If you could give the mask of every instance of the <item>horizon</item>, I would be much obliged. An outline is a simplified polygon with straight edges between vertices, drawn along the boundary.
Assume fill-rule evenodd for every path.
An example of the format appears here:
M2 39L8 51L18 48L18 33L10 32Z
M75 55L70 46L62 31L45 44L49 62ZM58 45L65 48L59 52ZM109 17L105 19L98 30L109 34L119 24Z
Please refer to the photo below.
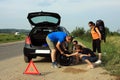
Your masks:
M25 29L13 28L0 28L1 31L1 29L5 29L12 30L10 29L17 30L28 30L28 31L32 29L33 28L29 29ZM120 33L120 29L119 29L115 31L108 30L111 32L116 32ZM85 27L81 27L79 28L83 28ZM86 31L86 32L90 29L84 31ZM73 31L68 31L71 32ZM74 28L73 30L75 30Z

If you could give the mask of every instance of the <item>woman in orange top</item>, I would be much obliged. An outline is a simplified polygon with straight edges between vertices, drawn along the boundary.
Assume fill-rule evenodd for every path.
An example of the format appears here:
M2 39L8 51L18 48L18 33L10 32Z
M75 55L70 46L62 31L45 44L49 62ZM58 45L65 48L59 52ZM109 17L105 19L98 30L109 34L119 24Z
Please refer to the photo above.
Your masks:
M90 26L91 30L92 40L93 38L92 45L93 51L95 54L97 49L98 55L98 60L94 63L99 64L102 62L101 59L101 34L97 27L95 26L95 22L94 24L91 20L88 24Z

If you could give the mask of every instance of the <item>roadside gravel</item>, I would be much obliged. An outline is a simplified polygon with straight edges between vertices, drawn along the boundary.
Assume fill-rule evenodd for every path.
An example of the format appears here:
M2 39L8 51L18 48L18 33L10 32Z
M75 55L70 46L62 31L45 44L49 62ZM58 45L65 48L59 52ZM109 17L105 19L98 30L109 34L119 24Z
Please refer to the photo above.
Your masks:
M50 59L47 59L39 57L37 59L33 59L34 63L38 70L41 74L42 75L31 75L23 74L23 73L25 70L28 64L29 63L25 63L23 59L23 56L19 56L15 57L1 61L0 62L0 80L64 80L62 79L67 80L116 80L116 77L109 75L108 72L101 67L99 66L93 69L88 69L90 70L86 69L86 66L88 65L81 63L77 65L69 66L63 66L63 67L58 69L54 69L50 67L51 64Z

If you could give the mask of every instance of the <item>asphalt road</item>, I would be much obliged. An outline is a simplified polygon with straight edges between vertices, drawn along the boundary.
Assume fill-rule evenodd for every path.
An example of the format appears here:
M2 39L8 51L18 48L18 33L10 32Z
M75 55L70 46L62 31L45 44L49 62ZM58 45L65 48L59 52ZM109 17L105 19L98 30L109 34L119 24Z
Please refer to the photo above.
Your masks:
M19 56L23 54L23 50L24 42L22 41L18 42L9 43L1 44L0 47L0 60L3 60L8 59L14 57Z

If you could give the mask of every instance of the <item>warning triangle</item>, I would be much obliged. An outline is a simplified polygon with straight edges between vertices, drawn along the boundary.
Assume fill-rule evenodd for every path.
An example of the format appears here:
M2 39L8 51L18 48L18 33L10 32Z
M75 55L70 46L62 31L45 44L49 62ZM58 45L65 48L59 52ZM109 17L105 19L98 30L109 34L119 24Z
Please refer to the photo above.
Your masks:
M32 60L31 60L24 73L25 74L40 74L37 69Z

